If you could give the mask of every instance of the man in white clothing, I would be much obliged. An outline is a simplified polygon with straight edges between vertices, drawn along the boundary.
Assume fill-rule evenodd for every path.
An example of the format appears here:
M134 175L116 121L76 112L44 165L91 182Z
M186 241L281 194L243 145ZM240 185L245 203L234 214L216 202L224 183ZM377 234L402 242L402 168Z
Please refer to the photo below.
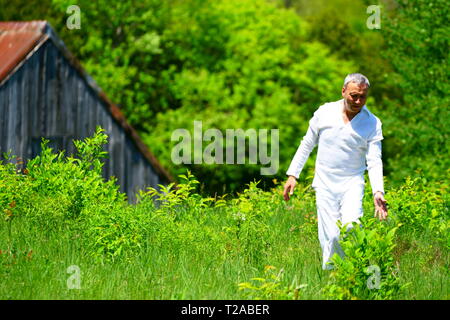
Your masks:
M364 192L364 173L367 168L374 198L375 210L375 216L382 220L387 218L386 200L384 199L383 170L381 156L382 125L380 120L369 111L365 105L370 84L367 78L363 74L355 73L347 76L344 81L341 100L324 104L317 109L309 123L309 127L301 142L286 174L289 176L284 188L284 198L287 202L293 193L298 178L309 155L315 146L319 145L315 167L315 174L312 185L316 193L319 239L321 245L323 257L323 269L330 269L328 262L334 253L343 254L339 246L339 229L336 222L340 221L344 225L351 222L358 222L363 214L362 203Z

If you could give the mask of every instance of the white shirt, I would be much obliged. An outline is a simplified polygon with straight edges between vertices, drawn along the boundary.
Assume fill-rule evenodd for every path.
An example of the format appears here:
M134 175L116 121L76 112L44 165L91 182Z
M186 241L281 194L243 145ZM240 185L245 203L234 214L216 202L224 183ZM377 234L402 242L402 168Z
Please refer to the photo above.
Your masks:
M341 100L324 104L317 109L309 123L309 127L301 142L286 174L298 178L308 157L317 143L318 151L315 167L315 174L312 186L316 188L324 188L334 192L344 192L349 184L358 183L364 184L364 173L367 168L373 194L378 190L384 193L383 178L383 172L381 156L382 122L364 106L358 114L349 122L345 124L342 115L345 100Z

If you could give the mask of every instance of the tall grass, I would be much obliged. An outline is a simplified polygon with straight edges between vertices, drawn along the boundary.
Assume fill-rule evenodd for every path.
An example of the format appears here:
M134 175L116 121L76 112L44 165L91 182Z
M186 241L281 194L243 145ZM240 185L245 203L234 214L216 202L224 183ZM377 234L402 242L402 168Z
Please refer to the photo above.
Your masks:
M189 172L180 178L183 182L177 187L170 185L159 191L152 189L141 193L137 205L129 205L114 183L103 181L100 174L101 145L107 140L99 129L94 137L76 144L81 151L77 160L53 153L44 143L42 155L30 162L26 171L19 172L13 164L0 165L0 201L3 217L0 222L0 299L332 299L345 298L368 299L449 299L448 197L446 184L428 186L422 179L408 179L402 188L388 191L386 195L391 206L390 217L387 222L377 222L370 216L373 211L370 195L366 194L364 223L366 227L361 242L347 238L349 250L345 265L337 263L333 272L321 270L321 253L318 241L314 194L310 187L299 188L289 203L282 201L282 185L269 192L262 191L254 181L245 191L233 198L218 199L204 198L195 192L199 183ZM386 259L378 259L375 263L387 263L381 269L382 290L375 293L365 290L364 269L376 260L359 259L351 251L380 252ZM67 282L75 275L68 272L68 267L79 266L80 289L70 289ZM397 226L391 245L382 247L378 239ZM356 283L348 271L349 264L362 278ZM350 291L350 296L336 294ZM427 195L416 197L426 191Z

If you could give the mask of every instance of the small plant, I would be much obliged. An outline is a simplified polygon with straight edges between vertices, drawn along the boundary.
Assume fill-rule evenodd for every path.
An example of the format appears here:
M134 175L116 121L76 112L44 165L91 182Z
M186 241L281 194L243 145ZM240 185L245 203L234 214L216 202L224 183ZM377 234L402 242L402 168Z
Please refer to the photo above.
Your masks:
M103 150L103 145L107 144L107 136L104 131L100 126L97 126L94 135L90 137L85 138L84 141L80 140L74 140L73 142L77 150L77 155L79 159L72 159L78 164L81 169L87 172L89 171L96 174L101 175L101 169L103 165L102 159L107 156L107 152Z
M264 277L251 278L251 282L238 283L239 290L244 291L246 296L248 299L259 300L275 299L282 300L297 300L301 297L300 290L306 287L306 284L298 284L295 277L289 286L282 286L282 279L284 275L284 269L277 270L276 267L268 265L264 269Z
M258 182L253 182L248 184L248 188L235 199L231 200L232 206L232 210L231 214L235 224L234 229L239 246L246 259L251 263L260 263L264 257L270 244L268 238L269 228L267 224L267 219L272 213L271 207L265 202L264 197L265 193L257 187Z
M197 219L205 219L203 214L206 209L213 205L215 199L211 197L204 198L199 194L196 191L199 182L188 169L186 173L187 174L179 175L180 180L181 180L179 184L172 183L167 186L162 185L158 185L160 190L149 186L147 193L141 191L138 197L140 202L149 201L146 199L151 199L154 201L157 213L162 214L168 214L173 217L175 221Z

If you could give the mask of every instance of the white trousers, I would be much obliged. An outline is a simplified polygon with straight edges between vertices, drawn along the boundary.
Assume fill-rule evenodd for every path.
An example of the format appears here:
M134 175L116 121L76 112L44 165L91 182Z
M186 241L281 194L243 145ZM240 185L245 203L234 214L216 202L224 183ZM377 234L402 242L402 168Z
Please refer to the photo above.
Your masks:
M335 252L343 257L343 252L339 244L339 239L340 231L337 222L340 221L344 225L350 222L356 222L358 223L363 214L362 204L364 193L364 183L357 182L348 186L345 190L338 192L333 192L324 188L315 188L316 194L316 202L318 217L318 234L322 252L323 261L322 268L327 271L332 268L328 263Z

